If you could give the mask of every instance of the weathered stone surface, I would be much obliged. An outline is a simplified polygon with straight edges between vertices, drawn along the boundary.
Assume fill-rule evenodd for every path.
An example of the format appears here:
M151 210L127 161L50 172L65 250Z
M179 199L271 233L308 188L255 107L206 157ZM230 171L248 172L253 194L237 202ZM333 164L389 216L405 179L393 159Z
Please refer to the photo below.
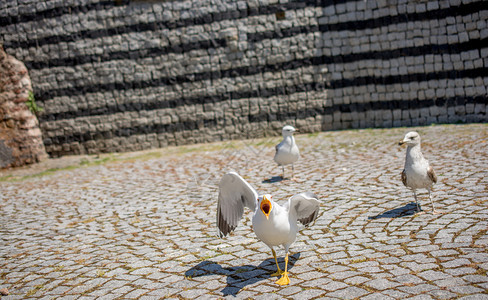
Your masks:
M37 162L43 159L47 158L37 118L29 109L26 103L32 88L30 79L27 70L22 62L7 54L0 45L0 168L12 167L16 167Z
M488 53L484 45L488 32L484 0L446 2L435 0L417 5L402 1L382 1L364 4L359 1L336 3L332 1L292 1L192 0L182 3L171 1L106 1L58 2L47 5L38 1L10 0L6 5L0 4L0 40L7 52L26 64L32 79L36 98L45 109L45 114L39 118L46 149L51 156L130 151L161 147L246 138L258 138L277 134L276 126L289 123L306 133L332 129L415 126L445 123L488 122L486 108L488 79L486 70Z

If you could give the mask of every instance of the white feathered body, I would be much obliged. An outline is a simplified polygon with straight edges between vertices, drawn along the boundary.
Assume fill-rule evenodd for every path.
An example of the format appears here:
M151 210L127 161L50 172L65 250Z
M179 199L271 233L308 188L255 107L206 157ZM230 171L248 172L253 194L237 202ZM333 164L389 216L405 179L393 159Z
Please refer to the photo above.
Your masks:
M298 146L296 145L295 140L293 136L286 136L281 143L276 146L276 152L274 157L274 161L279 165L286 165L295 163L300 157Z
M257 210L252 219L253 228L256 236L270 247L282 245L287 249L295 241L298 230L296 214L288 213L287 207L278 206L275 202L272 202L273 208L268 219L266 217L260 209Z
M404 169L405 174L406 178L406 186L413 189L426 188L432 188L433 182L429 177L428 172L429 166L429 162L423 156L420 149L420 145L415 145L417 146L408 147L406 157Z

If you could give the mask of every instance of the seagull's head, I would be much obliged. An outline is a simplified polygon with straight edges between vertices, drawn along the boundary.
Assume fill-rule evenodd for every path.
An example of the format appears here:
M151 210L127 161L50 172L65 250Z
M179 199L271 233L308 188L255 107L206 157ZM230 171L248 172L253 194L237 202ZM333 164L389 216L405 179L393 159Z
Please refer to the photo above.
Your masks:
M399 142L399 145L407 144L408 146L412 146L420 144L420 136L417 132L413 131L412 132L408 132L405 136L403 140Z
M287 125L282 128L282 133L283 137L290 136L292 136L294 132L298 131L298 130L294 128L294 127L290 125Z
M269 216L273 207L272 204L271 200L272 196L268 194L262 196L260 196L258 200L259 200L260 209L266 217L266 219L269 219Z

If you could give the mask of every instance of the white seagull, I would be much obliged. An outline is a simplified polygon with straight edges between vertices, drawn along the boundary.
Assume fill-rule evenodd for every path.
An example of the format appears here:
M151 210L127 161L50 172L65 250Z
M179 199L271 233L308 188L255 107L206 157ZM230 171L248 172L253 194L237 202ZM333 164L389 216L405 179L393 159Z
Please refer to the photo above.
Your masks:
M420 135L416 132L408 132L402 141L400 141L399 145L407 144L407 148L404 169L401 175L402 181L405 186L413 190L415 199L417 206L417 210L420 211L416 191L417 189L424 188L428 190L430 200L432 204L432 214L436 213L431 194L431 190L433 186L437 181L437 177L433 169L429 164L428 160L425 159L421 151L420 140Z
M282 206L271 200L272 196L268 194L262 195L258 195L257 191L245 180L241 176L234 172L229 172L223 176L219 184L219 191L217 211L217 224L219 237L224 237L235 229L243 215L244 207L246 207L253 211L252 223L252 227L257 237L269 247L270 247L278 270L270 276L277 276L281 275L281 277L276 283L280 285L286 285L290 282L287 269L289 248L295 240L298 231L297 220L306 226L314 222L318 215L319 209L319 202L314 194L310 192L306 192L294 195ZM285 262L285 269L283 272L279 267L275 250L272 247L283 245L286 251Z
M293 126L285 125L282 130L283 139L276 147L276 152L274 157L274 161L280 166L282 166L282 170L283 174L282 178L284 179L284 166L290 164L292 165L292 180L294 177L294 163L300 158L299 150L295 142L293 135L294 132L297 131Z

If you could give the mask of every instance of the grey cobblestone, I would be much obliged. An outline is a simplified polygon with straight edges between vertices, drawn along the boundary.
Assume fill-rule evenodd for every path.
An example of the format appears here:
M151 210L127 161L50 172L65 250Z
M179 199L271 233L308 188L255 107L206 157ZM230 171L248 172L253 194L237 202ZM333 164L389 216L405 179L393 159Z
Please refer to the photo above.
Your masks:
M296 181L268 181L281 172L271 159L277 138L228 142L213 144L170 148L141 152L95 156L68 157L25 168L1 171L0 218L0 288L7 288L10 294L1 299L115 299L158 299L162 298L211 299L219 298L238 299L335 299L339 298L384 299L484 299L488 290L488 256L486 252L488 220L488 167L488 124L417 127L423 138L423 151L440 177L432 195L441 214L413 214L413 195L400 183L405 149L395 145L409 128L325 132L295 137L303 155L295 167ZM278 287L269 273L275 272L275 265L267 247L252 234L248 212L232 236L222 239L216 237L215 212L218 181L223 173L235 169L260 191L266 191L282 201L298 191L310 190L318 194L321 201L321 214L312 227L302 230L291 250L290 265L291 285ZM429 207L427 194L420 192L420 206ZM279 263L284 266L282 249L278 249ZM63 160L69 167L58 167Z

